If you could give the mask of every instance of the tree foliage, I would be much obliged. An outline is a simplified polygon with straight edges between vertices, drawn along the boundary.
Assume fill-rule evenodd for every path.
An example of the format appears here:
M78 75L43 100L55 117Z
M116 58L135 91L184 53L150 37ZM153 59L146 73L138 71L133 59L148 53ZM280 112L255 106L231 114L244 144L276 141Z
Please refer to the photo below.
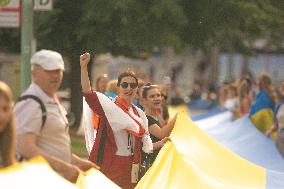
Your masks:
M135 56L141 51L150 51L155 47L163 48L169 46L179 49L184 49L188 47L195 49L206 49L213 45L217 45L224 49L233 49L242 51L244 47L248 47L248 44L258 38L265 38L269 39L270 45L280 48L283 40L284 23L284 2L281 0L216 0L212 1L206 0L166 0L162 1L156 0L97 0L95 1L87 0L83 3L78 1L54 0L54 10L47 12L35 12L35 33L39 47L50 47L54 49L58 49L69 54L75 47L82 50L91 50L95 49L99 52L110 52L114 54L123 54L131 56ZM1 44L0 48L3 50L5 48L12 51L19 51L20 34L19 30L2 28L0 30Z
M37 42L38 48L47 48L57 50L70 60L72 66L72 70L70 78L70 85L72 89L72 109L79 115L81 108L80 82L78 58L80 54L85 51L93 52L94 50L98 53L110 52L115 55L122 54L129 56L138 56L142 52L151 52L155 47L160 49L170 46L180 51L188 49L208 51L213 47L217 47L225 51L236 51L244 53L248 53L252 43L256 39L263 38L268 40L269 46L278 49L283 47L284 17L284 7L283 0L216 0L212 1L208 0L131 0L98 0L94 1L90 0L81 1L59 0L54 0L54 9L49 12L38 12L34 13L35 35ZM14 29L6 29L0 28L0 34L1 42L0 49L5 50L20 51L20 32Z
M248 44L257 39L262 38L266 38L268 34L274 31L279 34L282 32L276 27L271 28L271 25L280 26L283 21L283 10L278 7L279 2L272 3L272 2L265 0L254 1L240 0L228 0L224 1L220 0L210 1L206 0L194 1L185 1L183 7L188 10L187 14L188 22L183 32L184 40L189 43L195 48L200 49L207 49L214 45L220 46L223 50L233 50L241 52L245 52L250 47Z
M174 1L168 0L162 1L152 0L120 1L112 0L108 1L100 0L94 1L96 2L90 1L82 6L84 10L82 14L82 21L79 34L81 40L86 42L86 46L89 48L94 48L100 52L110 52L113 54L124 54L130 56L136 56L141 51L151 51L153 47L159 47L170 46L177 47L181 44L180 31L181 27L186 23L186 19L179 1Z

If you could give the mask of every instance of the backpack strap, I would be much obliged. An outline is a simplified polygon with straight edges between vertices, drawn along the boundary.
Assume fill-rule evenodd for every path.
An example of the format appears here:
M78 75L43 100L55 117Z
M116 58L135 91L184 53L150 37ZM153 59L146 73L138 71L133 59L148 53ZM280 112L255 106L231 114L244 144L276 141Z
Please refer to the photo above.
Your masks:
M34 100L40 104L40 107L42 111L42 121L41 130L42 130L44 125L46 121L47 113L45 112L47 112L44 104L40 98L34 95L24 95L20 97L17 101L17 103L23 100L29 99L33 99Z

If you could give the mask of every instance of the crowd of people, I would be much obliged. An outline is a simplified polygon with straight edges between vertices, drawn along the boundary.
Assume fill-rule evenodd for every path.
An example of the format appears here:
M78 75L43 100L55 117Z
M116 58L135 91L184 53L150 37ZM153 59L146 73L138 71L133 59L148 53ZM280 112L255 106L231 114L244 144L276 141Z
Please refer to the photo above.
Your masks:
M79 157L71 152L68 120L66 118L66 112L56 94L61 84L64 71L64 63L61 55L57 52L49 50L42 50L35 53L31 59L32 82L28 89L22 93L18 101L14 103L11 90L4 82L0 82L0 166L3 167L11 165L18 161L24 161L39 155L44 157L55 171L71 182L76 182L79 172L94 168L98 169L110 179L122 188L134 188L139 180L154 162L161 148L169 139L170 134L175 125L177 114L170 118L167 105L171 94L170 81L157 85L140 80L133 71L127 70L119 75L117 79L111 81L106 73L98 77L93 88L90 81L87 66L92 56L86 52L80 56L81 78L83 101L83 124L85 128L85 135L86 145L89 155L88 160ZM250 76L244 76L233 82L223 82L216 93L207 95L210 100L217 100L219 107L228 109L237 117L248 115L256 127L268 136L277 133L276 145L284 158L284 80L276 90L268 74L261 74L255 83ZM198 83L194 83L192 92L189 96L191 101L202 99L202 88ZM86 120L87 115L85 111L88 111L88 116L90 120Z
M254 125L268 136L275 131L277 131L278 135L276 142L280 152L283 151L282 142L280 131L283 126L283 119L281 124L277 123L281 121L281 105L283 104L284 94L283 90L284 82L281 83L279 90L276 90L269 75L265 74L261 74L255 82L250 75L246 75L235 81L229 82L227 81L223 82L219 88L208 89L207 100L215 104L220 108L226 109L234 113L235 117L239 118L246 115L249 116ZM148 121L148 130L152 142L156 142L162 139L166 139L170 134L174 126L176 116L170 121L167 109L167 104L176 104L177 100L179 103L185 103L184 98L175 96L171 94L171 86L169 82L158 85L151 84L138 79L132 80L133 87L132 88L130 80L127 86L121 85L118 78L117 88L111 93L115 96L110 97L114 99L121 96L120 87L127 89L126 94L130 93L132 97L131 103L144 111ZM160 149L156 149L151 153L146 153L142 151L141 168L141 177L151 165L154 161ZM190 102L201 100L203 99L202 87L197 83L193 83L193 89L189 96Z
M122 73L118 76L117 83L117 96L112 100L102 93L92 89L88 75L87 66L90 60L90 53L86 53L80 56L81 76L81 82L84 98L94 113L98 115L99 123L96 136L90 153L89 159L98 165L103 173L114 182L123 188L134 188L139 179L140 170L140 166L143 162L143 154L152 154L153 149L155 151L161 148L168 139L170 132L165 133L156 140L152 140L150 136L151 133L149 123L153 126L157 126L160 132L164 131L155 123L151 123L144 112L132 103L134 98L139 94L138 85L138 79L135 74L135 73L129 70ZM144 85L142 91L144 99L142 103L141 99L136 99L137 103L145 105L148 99L152 101L151 105L157 106L161 105L161 97L160 92L156 91L156 93L149 96L145 89L148 86L150 90L151 85ZM169 130L173 128L173 123Z
M235 117L238 118L243 116L248 115L255 127L268 136L270 136L276 141L276 145L279 151L284 158L284 132L283 134L284 124L283 116L284 112L284 81L280 82L278 87L274 85L269 75L265 73L262 74L261 73L255 82L250 76L245 76L240 79L230 83L225 81L219 89L219 105L221 108L225 108L234 113Z

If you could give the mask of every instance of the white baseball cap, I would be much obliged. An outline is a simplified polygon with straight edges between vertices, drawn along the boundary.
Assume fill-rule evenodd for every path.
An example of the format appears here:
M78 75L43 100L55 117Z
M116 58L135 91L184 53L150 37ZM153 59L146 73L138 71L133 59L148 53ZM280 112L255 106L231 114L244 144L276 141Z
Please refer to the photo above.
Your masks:
M46 50L44 49L37 52L32 56L31 61L32 66L33 64L40 65L43 69L48 70L56 70L61 69L59 70L64 70L64 62L62 56L57 52L50 50Z

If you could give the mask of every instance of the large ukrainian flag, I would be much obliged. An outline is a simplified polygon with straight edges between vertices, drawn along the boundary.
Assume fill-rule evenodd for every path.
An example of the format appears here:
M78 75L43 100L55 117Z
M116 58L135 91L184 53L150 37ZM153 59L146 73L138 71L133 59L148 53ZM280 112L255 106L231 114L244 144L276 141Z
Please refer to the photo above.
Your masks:
M260 131L264 133L273 125L274 121L273 122L274 116L274 112L273 114L274 108L274 104L271 98L268 94L267 92L262 90L262 91L259 92L255 99L255 101L251 106L249 116L251 119L256 128L260 130ZM276 137L275 133L272 137L274 140Z
M3 189L93 189L98 188L117 189L121 187L119 187L111 181L99 171L95 169L92 169L84 173L82 172L79 176L76 185L66 180L55 172L42 157L37 157L27 162L19 163L15 165L5 168L0 169L0 188Z
M181 113L178 117L175 127L171 135L171 141L166 144L162 149L153 165L139 183L136 188L167 188L171 189L173 188L184 189L182 188L203 189L213 188L220 189L250 189L254 188L262 189L266 188L266 170L240 157L212 139L202 131L189 119L187 114Z

